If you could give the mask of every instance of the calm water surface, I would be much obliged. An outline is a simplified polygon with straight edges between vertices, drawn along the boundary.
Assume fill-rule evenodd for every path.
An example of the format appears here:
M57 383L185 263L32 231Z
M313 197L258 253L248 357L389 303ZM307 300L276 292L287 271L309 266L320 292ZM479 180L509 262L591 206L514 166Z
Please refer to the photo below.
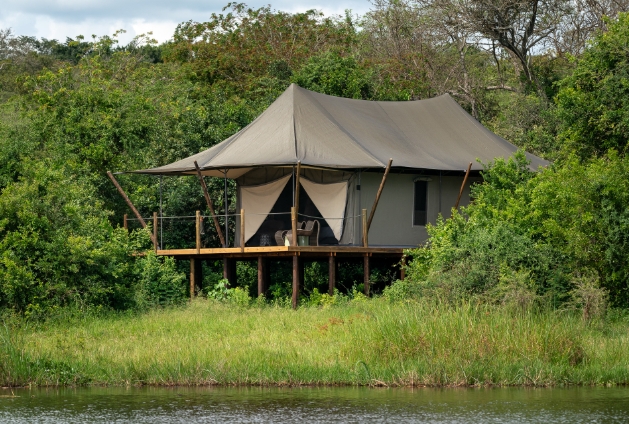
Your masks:
M508 389L414 389L314 388L282 389L254 388L84 388L80 389L60 389L14 390L14 398L8 390L0 389L0 423L75 423L94 422L127 423L276 422L288 423L333 422L352 422L493 423L629 423L629 388Z

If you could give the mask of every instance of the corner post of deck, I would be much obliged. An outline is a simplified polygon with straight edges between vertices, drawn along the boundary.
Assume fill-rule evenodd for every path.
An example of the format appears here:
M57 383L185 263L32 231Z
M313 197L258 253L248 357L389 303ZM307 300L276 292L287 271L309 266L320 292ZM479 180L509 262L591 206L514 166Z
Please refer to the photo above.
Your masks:
M336 284L337 268L336 256L332 252L329 257L329 295L333 297Z
M370 258L368 253L365 253L363 258L364 258L363 270L364 272L364 292L365 296L369 296L370 292Z
M297 251L293 256L293 271L292 294L292 305L293 309L297 308L299 300L299 294L301 282L300 280L302 275L300 268L300 259Z
M258 297L266 294L266 290L268 285L267 278L267 265L265 257L260 255L258 258Z

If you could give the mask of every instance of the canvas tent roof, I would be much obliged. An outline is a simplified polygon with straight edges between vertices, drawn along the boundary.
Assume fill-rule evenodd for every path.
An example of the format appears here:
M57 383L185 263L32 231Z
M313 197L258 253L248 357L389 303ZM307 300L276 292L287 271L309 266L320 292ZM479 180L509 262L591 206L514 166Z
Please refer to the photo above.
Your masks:
M204 174L222 176L225 169L229 169L227 177L236 178L256 166L291 166L300 161L303 166L339 169L362 168L384 168L391 157L395 168L405 168L435 170L465 170L469 162L473 162L473 170L482 169L476 158L486 163L498 157L507 158L517 150L515 146L485 128L462 108L448 95L417 101L368 101L342 98L311 92L292 83L286 91L247 127L210 149L168 165L136 172L154 174L175 175L195 172L194 161L197 161ZM533 169L548 164L545 160L527 153Z

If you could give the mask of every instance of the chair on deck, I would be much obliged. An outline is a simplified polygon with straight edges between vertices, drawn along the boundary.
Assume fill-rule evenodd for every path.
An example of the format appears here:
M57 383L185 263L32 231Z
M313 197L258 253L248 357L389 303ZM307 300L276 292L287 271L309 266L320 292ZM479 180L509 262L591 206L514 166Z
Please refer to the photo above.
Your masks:
M303 222L298 222L297 231L297 236L309 236L309 246L319 246L318 242L320 227L319 221L317 220L306 221L305 226ZM290 245L293 245L292 236L292 230L285 230L276 232L275 237L278 245L285 245L285 239L288 239Z

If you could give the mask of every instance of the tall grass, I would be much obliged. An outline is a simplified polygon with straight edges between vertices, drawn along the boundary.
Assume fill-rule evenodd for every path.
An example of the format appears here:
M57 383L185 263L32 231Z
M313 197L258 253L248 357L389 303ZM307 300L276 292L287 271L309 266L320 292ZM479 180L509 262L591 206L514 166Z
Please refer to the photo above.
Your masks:
M470 304L451 306L429 303L392 304L381 298L322 308L302 308L296 311L272 306L239 307L210 300L198 300L186 307L156 310L137 316L74 317L32 326L19 326L10 331L6 327L0 340L0 384L8 385L138 384L167 385L245 384L258 385L426 385L430 386L497 385L620 384L629 383L629 325L621 319L608 322L585 322L579 314L551 311L519 312L505 308Z

